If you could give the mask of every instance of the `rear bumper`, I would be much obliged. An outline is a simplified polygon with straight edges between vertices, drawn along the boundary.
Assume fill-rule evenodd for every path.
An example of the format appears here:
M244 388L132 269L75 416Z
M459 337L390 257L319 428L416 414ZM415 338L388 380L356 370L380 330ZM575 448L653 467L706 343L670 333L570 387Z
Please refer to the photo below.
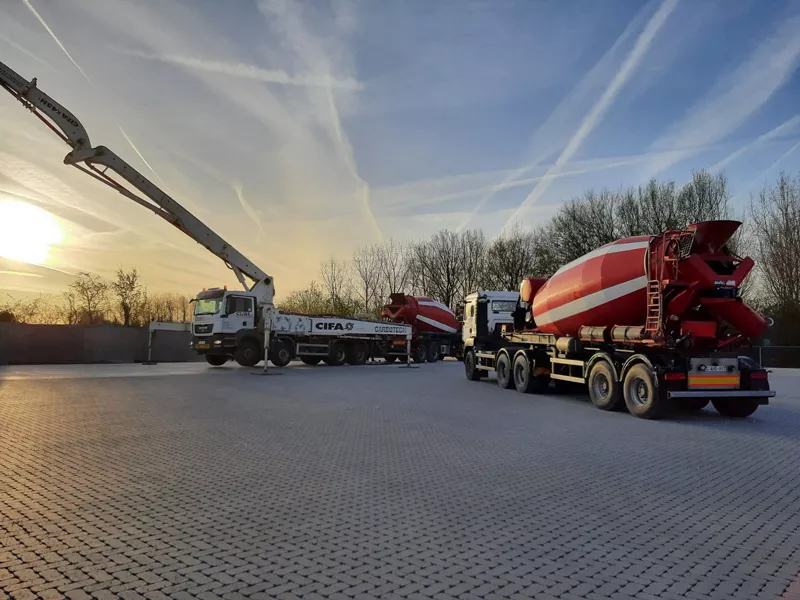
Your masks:
M718 398L745 399L758 399L761 404L768 404L768 399L776 396L776 392L767 390L706 390L702 391L667 391L668 398L707 398L711 399Z

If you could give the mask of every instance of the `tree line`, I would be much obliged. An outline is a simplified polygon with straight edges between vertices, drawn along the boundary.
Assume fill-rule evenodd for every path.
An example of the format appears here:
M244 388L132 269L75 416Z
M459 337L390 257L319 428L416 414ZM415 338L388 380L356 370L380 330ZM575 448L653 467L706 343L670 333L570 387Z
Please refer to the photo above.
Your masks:
M427 239L405 242L393 240L362 246L347 259L330 258L321 263L317 277L306 287L277 300L279 308L299 312L354 316L378 314L392 292L401 292L430 296L452 307L475 289L517 290L523 277L550 277L559 267L604 244L626 237L683 228L694 222L715 219L735 219L745 222L729 245L736 254L753 256L758 264L744 291L747 301L779 322L777 343L800 343L800 179L783 173L754 197L743 214L734 214L726 175L697 171L685 185L653 179L645 185L617 190L589 191L564 203L549 221L529 229L517 223L490 240L480 229L462 231L440 230ZM119 270L110 282L90 273L80 273L58 302L39 299L0 303L0 319L26 322L101 323L141 326L153 320L183 322L191 320L189 297L175 294L148 294L135 270Z
M348 260L330 258L320 265L318 276L304 289L289 294L279 305L289 311L345 315L378 314L391 292L427 295L453 307L475 289L518 290L523 277L549 277L561 266L598 247L624 237L653 234L706 220L732 219L744 222L728 245L735 254L752 256L758 264L742 289L748 303L785 324L775 330L785 343L800 343L800 269L800 180L783 173L749 202L740 215L734 213L726 174L697 171L686 184L652 179L645 185L614 190L591 190L564 203L547 223L528 229L517 223L489 240L481 230L454 231L442 229L427 239L404 243L393 240L359 247Z
M41 295L32 299L16 299L10 296L4 301L0 301L0 322L17 322L39 324L97 325L102 324L115 324L125 326L146 326L152 321L175 322L191 322L190 298L181 294L161 293L150 294L141 282L137 269L124 270L120 267L112 280L107 280L93 273L83 272L77 274L74 280L60 296L49 296Z

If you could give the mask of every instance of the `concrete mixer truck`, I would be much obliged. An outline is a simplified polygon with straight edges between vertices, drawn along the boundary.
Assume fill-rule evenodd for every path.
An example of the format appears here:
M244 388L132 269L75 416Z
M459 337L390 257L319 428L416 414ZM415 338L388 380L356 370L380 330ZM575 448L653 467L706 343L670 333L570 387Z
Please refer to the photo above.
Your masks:
M403 293L390 294L390 301L382 310L381 317L390 322L411 325L412 329L411 348L411 356L415 362L435 362L447 356L460 357L462 351L461 322L450 308L440 302L428 297L408 295ZM385 356L386 361L404 360L406 351L402 344L397 344Z
M561 267L551 278L523 280L511 323L493 332L487 324L492 292L475 292L466 298L463 330L465 374L473 382L495 371L498 386L528 393L546 391L552 381L557 385L577 384L587 387L592 404L603 410L627 409L632 415L648 419L660 417L672 409L701 410L710 402L722 416L747 417L776 394L770 390L767 371L740 350L771 324L742 301L738 289L754 265L754 260L737 256L725 245L742 223L721 220L696 223L683 230L666 231L657 235L626 238L605 245Z

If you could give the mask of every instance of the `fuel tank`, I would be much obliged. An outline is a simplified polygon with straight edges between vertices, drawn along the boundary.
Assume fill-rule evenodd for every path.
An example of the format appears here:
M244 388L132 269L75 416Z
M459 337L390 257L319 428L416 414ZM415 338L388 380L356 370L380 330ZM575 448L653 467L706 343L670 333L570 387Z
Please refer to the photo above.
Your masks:
M646 292L648 279L646 262L648 249L654 236L640 236L621 239L603 246L561 267L536 293L533 299L532 312L537 328L542 332L576 337L581 326L605 326L618 324L633 325L643 325L646 317Z
M412 325L417 332L458 333L461 329L461 323L447 306L429 297L415 296L400 293L390 294L390 303L385 306L381 314L382 317L388 318L394 321Z

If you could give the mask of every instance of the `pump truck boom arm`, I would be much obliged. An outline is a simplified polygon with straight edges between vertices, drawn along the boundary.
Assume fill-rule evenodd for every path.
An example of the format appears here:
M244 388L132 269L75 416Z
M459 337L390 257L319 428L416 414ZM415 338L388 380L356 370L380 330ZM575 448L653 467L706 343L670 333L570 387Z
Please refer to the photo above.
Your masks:
M272 307L274 292L273 278L258 267L181 205L111 150L104 146L92 147L86 130L78 119L71 112L38 88L36 78L28 81L0 61L0 85L7 90L73 149L64 157L64 163L75 167L114 189L119 193L148 209L183 232L223 261L234 273L246 290L255 294L260 304ZM136 190L138 194L112 176L116 174Z

